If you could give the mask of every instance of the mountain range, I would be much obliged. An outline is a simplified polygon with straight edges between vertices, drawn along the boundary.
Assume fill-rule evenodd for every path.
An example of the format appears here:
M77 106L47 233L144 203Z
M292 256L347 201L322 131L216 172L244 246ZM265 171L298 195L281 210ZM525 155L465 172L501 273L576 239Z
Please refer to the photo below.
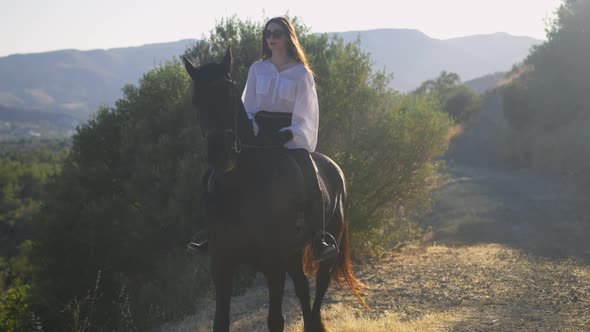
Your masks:
M116 99L122 96L121 88L126 84L136 84L143 74L163 63L184 52L195 40L183 40L175 42L154 44L135 47L85 51L69 50L29 54L18 54L0 58L0 105L15 108L41 110L62 113L84 119L101 105L113 105Z
M414 89L426 80L434 78L444 71L458 73L463 81L471 80L491 73L509 71L514 64L524 60L533 45L541 43L541 41L530 37L513 36L506 33L498 33L486 35L477 35L443 40L432 38L417 30L407 29L383 29L379 30L341 32L337 34L343 38L346 43L360 38L360 47L371 54L376 69L383 69L394 74L393 88L403 91L409 91Z
M101 105L111 105L122 96L121 88L126 84L137 84L139 78L148 71L184 53L196 40L188 39L174 42L151 44L143 46L90 51L68 50L29 54L16 54L0 58L0 106L4 107L0 115L0 121L7 121L2 114L10 114L10 120L16 117L6 109L46 112L65 115L83 122ZM381 29L375 30L329 33L342 37L346 43L360 38L360 47L371 54L375 69L384 69L395 76L391 87L401 91L411 91L426 80L434 78L443 70L457 73L465 81L493 73L509 71L515 63L524 60L532 45L542 42L529 37L518 37L503 33L479 35L443 40L432 38L417 30L405 29ZM484 85L480 90L486 90Z

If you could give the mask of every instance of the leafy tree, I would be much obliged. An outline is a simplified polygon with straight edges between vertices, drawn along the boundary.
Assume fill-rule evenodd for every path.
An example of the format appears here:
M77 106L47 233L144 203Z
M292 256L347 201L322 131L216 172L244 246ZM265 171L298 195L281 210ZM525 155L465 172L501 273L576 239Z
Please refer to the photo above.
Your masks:
M0 330L7 331L33 330L38 327L31 308L30 285L32 274L31 252L32 248L32 228L39 210L40 201L46 197L45 185L49 177L59 172L59 162L64 158L68 145L67 141L40 140L36 140L4 142L0 145Z
M34 249L35 266L34 295L48 327L63 328L64 322L59 313L73 300L80 303L89 289L94 289L99 271L101 300L95 302L92 327L129 322L129 316L124 316L120 309L122 289L130 297L127 313L131 315L135 327L141 330L150 324L175 318L193 310L197 296L207 290L205 278L193 279L200 274L205 275L202 264L195 266L194 258L186 254L184 246L202 218L199 190L203 164L199 152L200 136L188 94L189 80L179 63L172 63L145 74L138 87L128 86L124 89L125 97L118 101L115 109L104 108L74 135L72 148L61 173L51 184L51 195L42 208ZM90 308L83 307L80 315L90 317Z
M234 63L232 77L238 84L239 91L242 91L245 85L249 67L249 65L260 58L261 50L261 34L263 27L263 23L255 22L248 20L241 20L236 15L219 21L211 32L210 38L197 41L195 45L184 53L194 59L196 64L204 64L212 62L217 62L230 46L234 56Z
M460 122L466 122L472 114L481 108L482 102L481 97L471 89L464 85L458 85L452 89L445 95L443 107L444 111L457 121Z
M516 80L504 87L504 92L503 105L504 103L503 111L504 115L513 126L518 129L522 129L532 124L532 121L534 117L534 111L530 104L530 95L527 86L519 80Z
M450 73L443 70L440 75L436 79L432 80L428 80L422 83L414 92L418 94L431 93L436 93L443 94L449 90L462 83L458 74L454 73Z
M504 101L504 111L515 126L519 128L527 125L553 131L588 116L590 112L590 104L587 97L587 87L590 83L590 40L586 34L590 29L590 2L583 0L565 0L558 10L556 20L546 29L548 41L535 47L524 62L522 66L516 69L522 71L517 83L506 86L506 92L510 97Z
M0 292L10 287L12 281L19 279L24 282L30 281L30 266L28 258L31 245L29 241L32 236L32 228L38 212L41 200L45 198L45 185L49 177L59 172L59 161L63 159L66 147L53 141L45 142L12 142L0 144L0 257L4 257L5 263L0 266Z
M422 83L414 92L414 94L430 95L439 99L442 105L442 109L451 116L458 122L463 122L467 121L471 114L481 107L481 97L474 91L461 83L460 77L456 74L443 71L435 80L428 80Z
M505 145L504 150L505 159L511 166L536 168L551 173L576 174L578 183L590 182L590 173L587 166L590 162L590 157L586 134L590 125L590 103L586 91L590 83L590 40L587 33L590 29L590 2L586 0L565 0L556 12L555 18L547 28L547 41L534 47L524 62L513 69L510 82L502 87L502 111L511 126L507 133L511 136L510 143Z

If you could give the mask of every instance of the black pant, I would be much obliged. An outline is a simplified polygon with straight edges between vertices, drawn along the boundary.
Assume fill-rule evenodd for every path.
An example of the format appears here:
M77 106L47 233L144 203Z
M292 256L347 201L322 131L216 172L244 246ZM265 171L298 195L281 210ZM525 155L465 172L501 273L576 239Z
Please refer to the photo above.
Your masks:
M324 213L324 206L323 197L320 186L318 176L318 171L310 152L305 149L292 149L288 150L290 154L297 162L302 172L306 189L305 218L309 224L315 236L323 234L325 230Z

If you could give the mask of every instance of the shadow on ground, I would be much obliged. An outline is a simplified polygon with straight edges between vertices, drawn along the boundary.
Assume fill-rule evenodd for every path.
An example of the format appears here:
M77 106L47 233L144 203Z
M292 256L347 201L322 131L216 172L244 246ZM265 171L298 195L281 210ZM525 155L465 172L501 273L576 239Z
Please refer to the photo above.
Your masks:
M538 256L555 258L566 257L576 257L590 263L590 209L589 198L585 196L574 186L558 179L545 177L525 171L498 170L466 165L452 164L447 169L448 182L434 192L432 212L422 217L424 225L432 226L433 230L429 237L430 241L452 245L469 245L491 243L503 244Z

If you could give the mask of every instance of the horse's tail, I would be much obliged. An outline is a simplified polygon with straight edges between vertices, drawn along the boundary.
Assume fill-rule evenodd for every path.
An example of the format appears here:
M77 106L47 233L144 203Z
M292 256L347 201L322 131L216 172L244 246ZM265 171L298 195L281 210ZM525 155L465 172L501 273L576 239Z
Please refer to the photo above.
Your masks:
M348 195L347 184L343 173L339 166L331 159L324 155L316 152L314 154L316 162L324 167L317 167L324 170L326 175L333 185L341 194L338 204L338 217L329 222L338 222L340 227L334 224L335 228L332 234L341 234L339 245L339 253L336 264L330 273L330 279L340 286L347 284L355 295L366 308L371 310L359 292L359 289L364 289L366 285L357 279L353 271L351 256L350 235L349 226L347 222ZM305 249L303 257L303 270L308 276L312 275L316 276L319 267L316 261L315 262L311 243Z
M343 226L344 227L340 246L340 250L337 262L331 272L331 280L342 287L346 283L354 294L360 301L366 309L371 310L370 306L365 301L358 290L367 287L354 275L351 254L349 228L348 224L344 221ZM303 269L307 275L316 275L319 266L314 259L313 252L311 245L308 245L305 249L303 260Z
M359 290L364 288L367 286L359 280L354 274L351 256L349 224L344 223L343 227L344 227L342 239L341 238L340 252L337 263L331 273L331 279L339 285L342 286L346 282L349 286L354 294L364 306L367 309L372 310L365 301L359 292Z

